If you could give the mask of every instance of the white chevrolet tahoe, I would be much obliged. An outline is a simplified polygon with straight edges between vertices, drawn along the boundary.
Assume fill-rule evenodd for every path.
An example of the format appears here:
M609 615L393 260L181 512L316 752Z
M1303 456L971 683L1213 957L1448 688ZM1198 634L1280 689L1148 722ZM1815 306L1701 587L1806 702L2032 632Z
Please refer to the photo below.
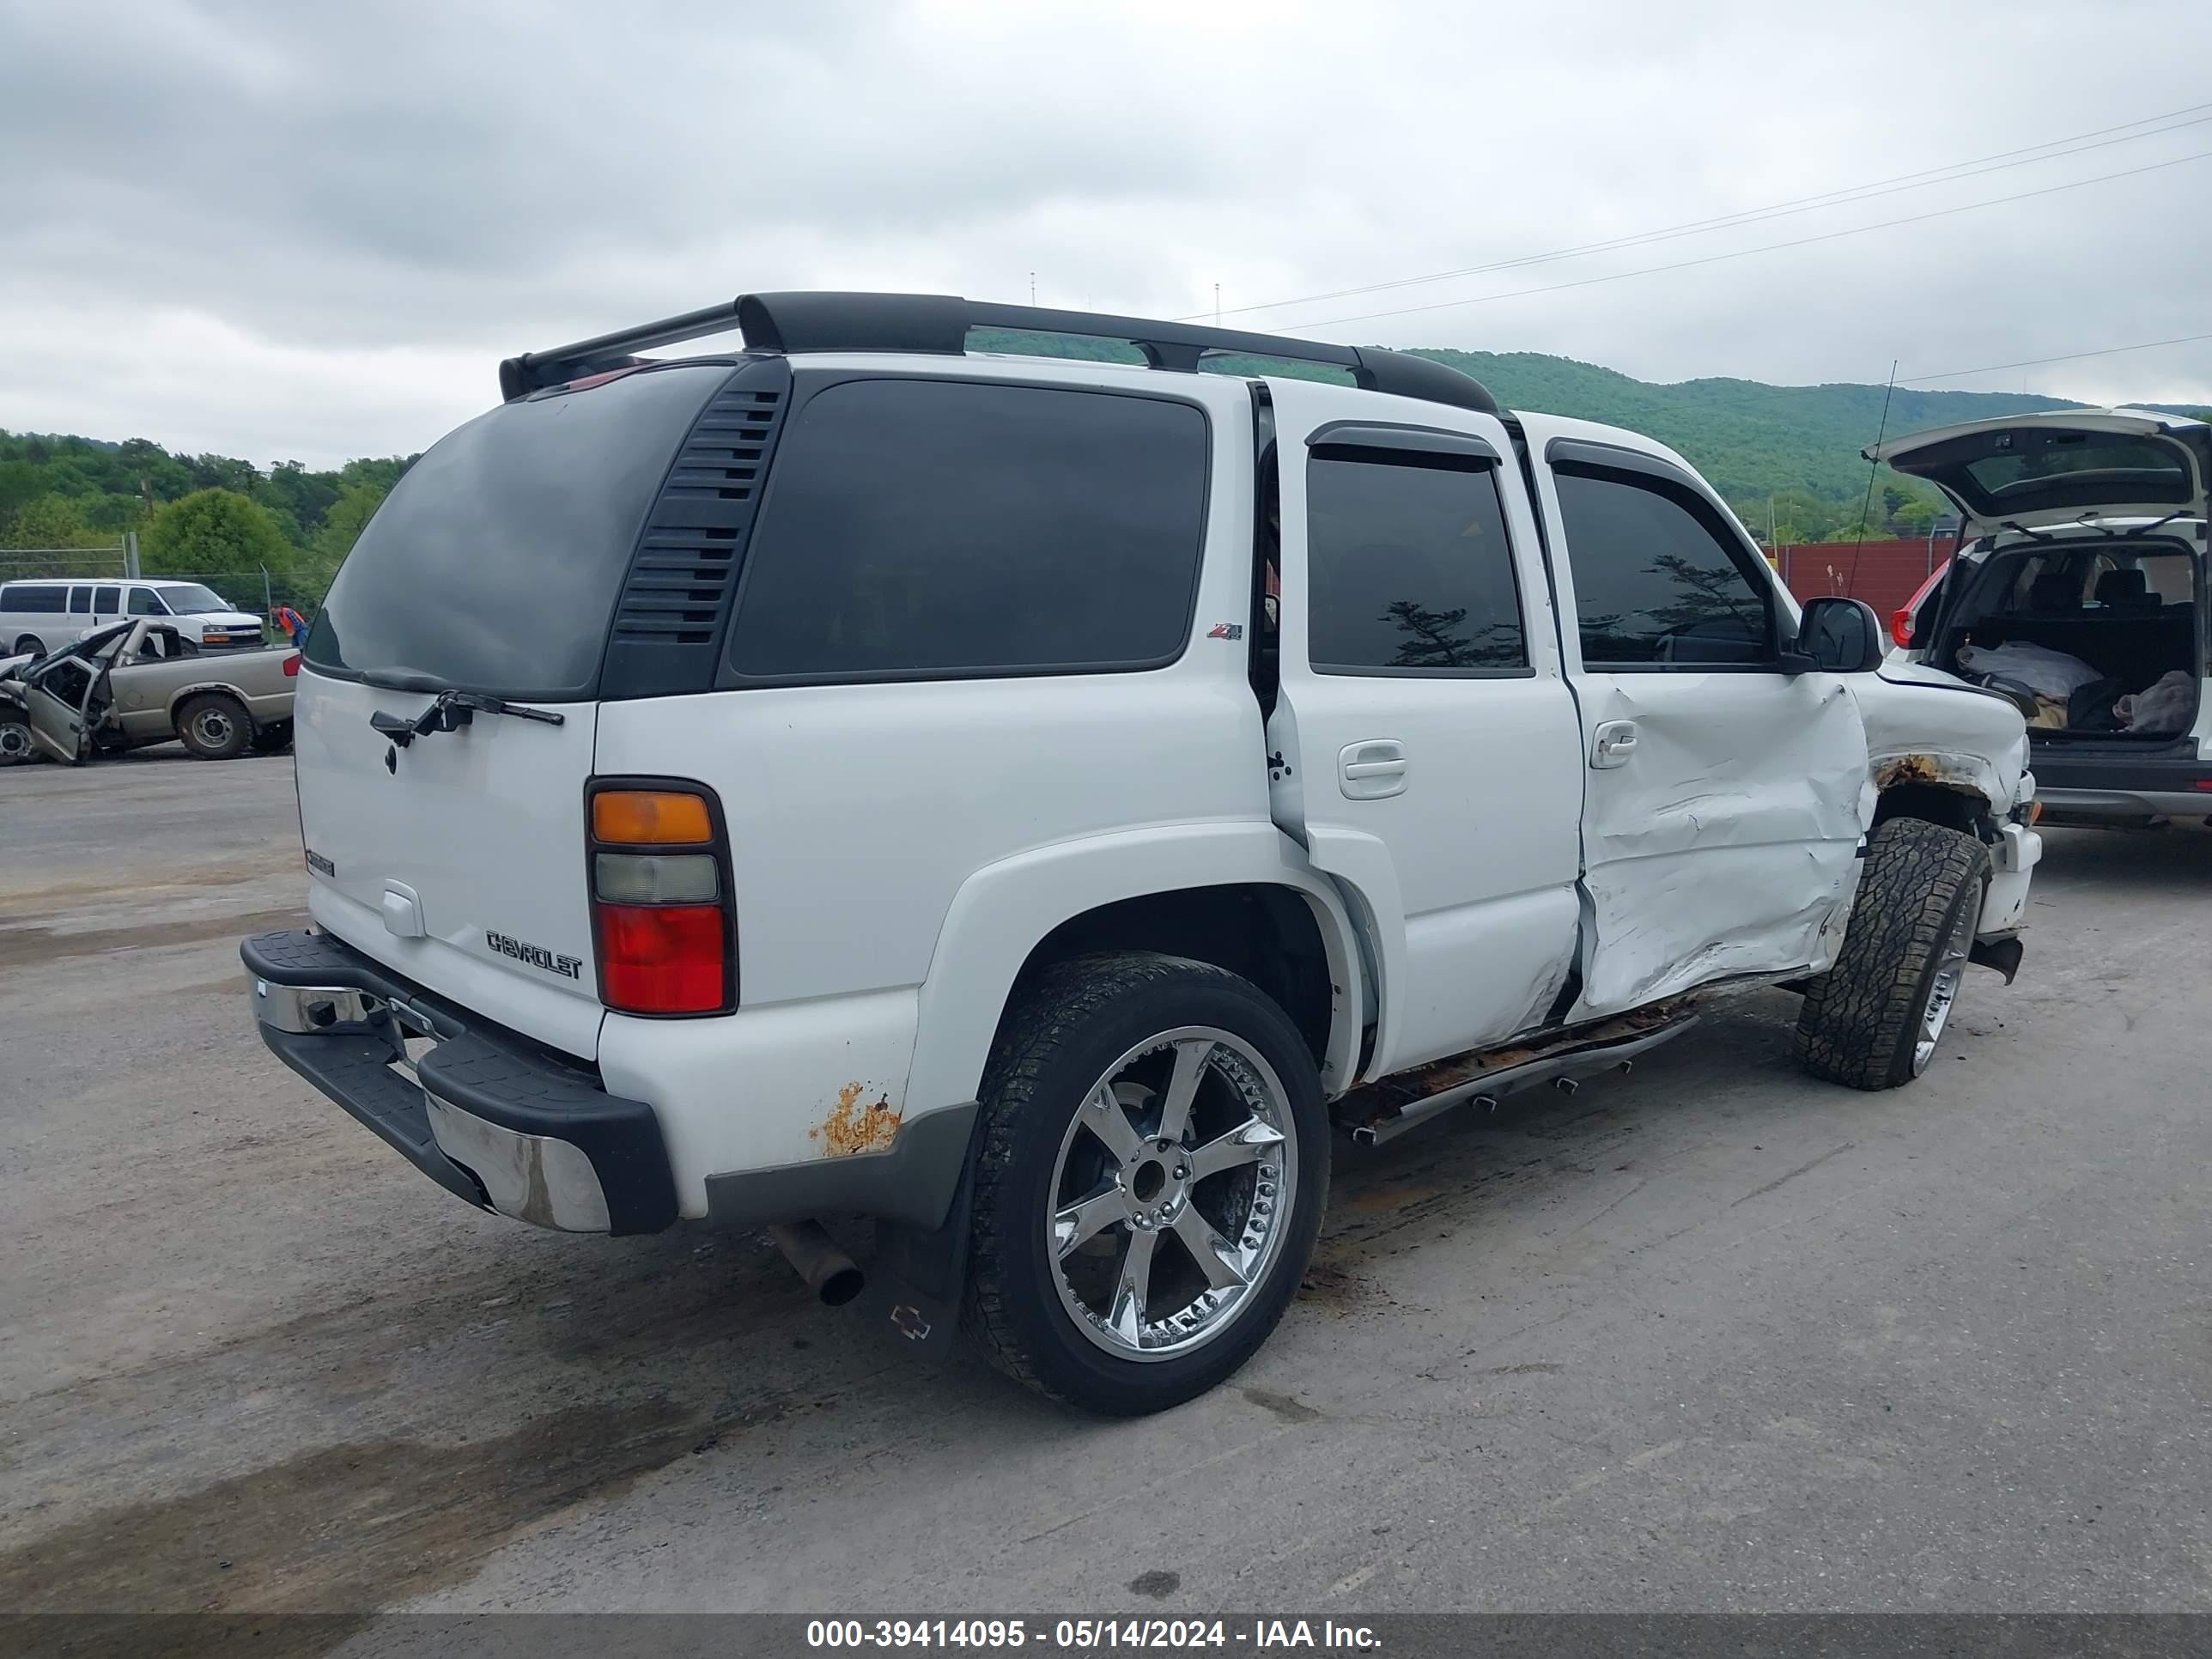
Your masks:
M1801 1054L1817 1076L1865 1089L1903 1085L1929 1063L1970 960L2014 973L2037 840L2020 708L1949 675L1887 679L1873 613L1849 599L1795 605L1726 507L1679 455L1627 431L1500 409L1477 382L1422 358L1181 325L919 295L761 295L502 364L503 404L436 444L396 488L342 569L305 648L295 733L313 930L245 942L259 1028L275 1054L455 1195L505 1215L581 1232L764 1224L828 1301L860 1280L816 1218L873 1217L878 1306L897 1333L927 1346L963 1321L1004 1369L1035 1388L1103 1412L1152 1411L1210 1388L1263 1342L1297 1286L1322 1219L1334 1133L1382 1139L1448 1106L1616 1066L1687 1027L1703 996L1760 983L1802 990ZM1035 330L1134 345L1131 365L967 354L971 328ZM1340 370L1349 383L1198 370L1228 353ZM743 351L674 362L634 355L736 327Z

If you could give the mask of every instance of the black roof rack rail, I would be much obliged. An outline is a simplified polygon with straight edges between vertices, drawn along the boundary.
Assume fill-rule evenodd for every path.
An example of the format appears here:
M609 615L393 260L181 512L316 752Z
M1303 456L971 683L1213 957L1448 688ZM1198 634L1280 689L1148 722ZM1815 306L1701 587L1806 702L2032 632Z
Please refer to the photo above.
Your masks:
M1431 360L1378 348L1346 346L1210 326L1026 306L969 301L957 296L823 291L754 295L501 362L501 397L509 401L583 376L633 365L636 352L738 329L749 350L789 354L848 350L962 355L970 330L991 328L1070 335L1129 343L1156 369L1195 373L1208 354L1235 354L1346 368L1361 387L1492 414L1502 412L1487 389L1475 379Z

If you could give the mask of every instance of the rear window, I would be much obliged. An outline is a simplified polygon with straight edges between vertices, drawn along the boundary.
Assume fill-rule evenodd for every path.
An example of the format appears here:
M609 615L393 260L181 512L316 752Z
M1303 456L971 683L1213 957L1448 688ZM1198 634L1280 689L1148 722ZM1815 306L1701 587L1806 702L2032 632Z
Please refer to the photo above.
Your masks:
M2014 446L1967 464L1965 470L1993 505L2041 492L2052 483L2093 485L2109 489L2115 497L2130 501L2186 502L2190 498L2188 471L2171 446L2156 441L2091 433L2056 432L2046 434L1997 434L1995 442Z
M1206 419L1190 404L1139 396L915 379L836 383L809 399L784 435L739 598L730 653L734 672L747 678L793 680L931 678L1138 669L1172 661L1188 638L1204 528L1207 455Z
M493 410L441 440L405 473L348 556L312 629L304 654L317 668L346 676L404 674L489 695L567 701L593 695L612 612L646 516L680 446L702 406L732 373L727 363L686 365L632 374L587 390L526 399Z

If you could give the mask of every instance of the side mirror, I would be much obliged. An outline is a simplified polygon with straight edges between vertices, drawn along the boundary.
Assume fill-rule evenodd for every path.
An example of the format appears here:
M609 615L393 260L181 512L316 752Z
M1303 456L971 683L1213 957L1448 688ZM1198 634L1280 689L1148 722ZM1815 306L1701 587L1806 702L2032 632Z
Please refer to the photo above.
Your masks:
M1798 636L1790 654L1805 669L1837 673L1868 672L1880 666L1884 655L1881 623L1872 608L1862 601L1832 596L1811 599L1803 605Z

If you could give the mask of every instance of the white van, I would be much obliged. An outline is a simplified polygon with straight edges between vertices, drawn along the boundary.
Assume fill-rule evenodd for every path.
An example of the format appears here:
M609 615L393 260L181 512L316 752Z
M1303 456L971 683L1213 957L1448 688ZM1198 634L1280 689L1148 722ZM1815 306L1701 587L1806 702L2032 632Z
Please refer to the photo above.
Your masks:
M260 647L264 642L261 621L198 582L159 579L96 580L47 579L9 581L0 585L0 641L8 654L42 654L66 645L94 629L141 616L173 617L180 632L206 650Z

